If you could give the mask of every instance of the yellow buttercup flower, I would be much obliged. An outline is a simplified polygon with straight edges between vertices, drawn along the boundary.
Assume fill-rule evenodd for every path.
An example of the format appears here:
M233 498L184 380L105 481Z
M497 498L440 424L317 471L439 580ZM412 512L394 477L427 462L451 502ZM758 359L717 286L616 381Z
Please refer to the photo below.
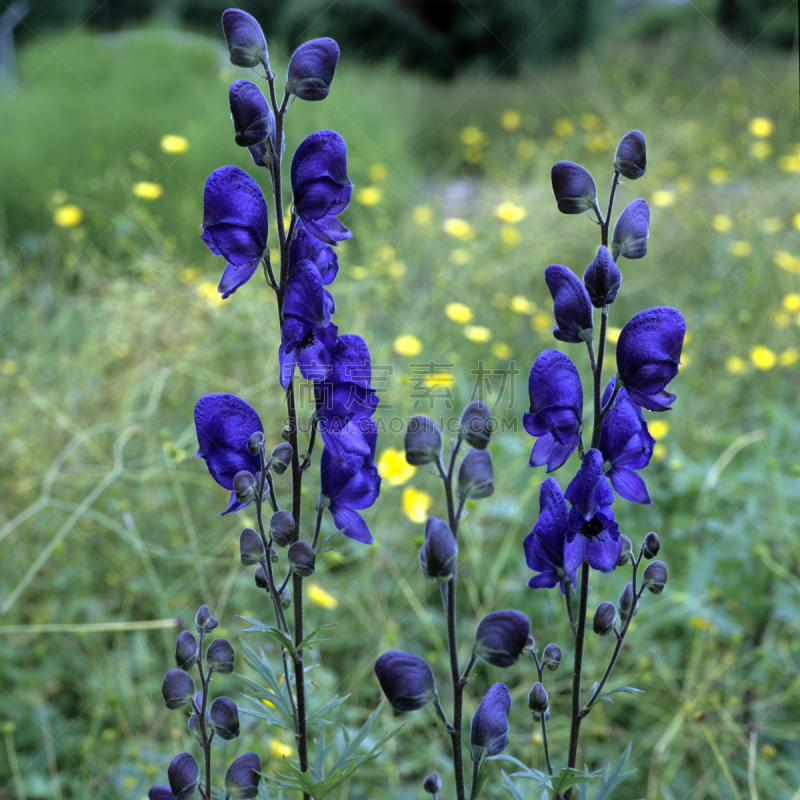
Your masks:
M487 143L488 139L487 135L480 129L475 126L467 126L461 130L459 137L464 144L470 147L479 147L483 146Z
M525 218L527 214L526 210L522 207L515 204L509 201L506 201L498 205L495 209L494 213L497 218L504 222L512 224L519 222Z
M763 219L760 226L762 231L766 234L771 235L779 232L783 228L783 223L779 217L768 217ZM800 214L797 214L798 218L800 218ZM796 227L800 228L800 223Z
M750 133L757 138L766 138L772 135L774 128L774 124L769 118L761 117L756 117L751 119L748 126Z
M424 378L422 382L424 387L433 389L452 386L455 382L455 378L451 373L448 372L444 373L434 373Z
M158 199L163 193L163 187L159 184L151 182L138 182L133 185L132 191L134 195L144 200L151 201Z
M800 258L784 250L777 250L773 255L774 263L782 269L788 272L796 274L800 274Z
M672 205L675 199L673 192L668 190L656 190L652 196L652 202L654 206L661 207L666 207Z
M714 167L708 171L708 180L713 184L718 185L727 181L727 173L722 167Z
M379 475L383 478L392 486L399 486L405 483L413 476L417 468L406 461L405 452L394 448L388 448L382 452L378 462L378 469Z
M762 160L770 156L773 152L772 147L768 142L761 140L752 143L750 150L750 155L758 160Z
M63 228L73 228L80 224L83 219L83 212L79 206L72 204L60 206L55 212L53 218L56 225Z
M446 305L445 310L446 316L453 321L458 323L465 324L471 321L474 315L472 310L466 305L462 303L454 302Z
M395 352L402 356L414 356L420 353L423 348L422 342L415 336L411 334L405 334L395 338L393 345Z
M762 371L766 371L774 368L777 363L777 356L772 350L763 345L759 345L752 348L750 352L751 363L758 369Z
M512 354L512 350L510 346L503 342L495 342L492 346L492 352L495 357L499 359L509 359Z
M319 606L328 609L335 609L339 604L337 598L326 591L318 584L313 582L304 584L309 600Z
M794 365L800 357L800 354L796 348L789 348L779 354L778 361L781 366L786 367Z
M611 344L617 345L618 340L622 329L618 327L614 326L608 326L607 331L607 341Z
M516 313L528 315L533 314L537 309L536 304L521 295L516 295L510 299L510 309Z
M794 293L789 293L782 298L782 307L787 311L793 312L800 311L800 294Z
M503 225L501 231L501 238L506 245L510 247L515 247L521 242L521 235L516 227L512 225Z
M373 186L369 186L359 190L356 194L356 198L359 203L365 206L370 207L377 205L382 200L383 194L382 190L380 188Z
M749 242L741 240L733 241L729 246L729 250L734 256L741 257L745 257L751 254L752 250L752 246Z
M216 285L209 281L204 281L196 286L196 292L198 296L204 300L209 307L213 308L217 308L225 302L220 294Z
M403 513L413 522L421 524L426 522L428 516L428 512L433 502L432 498L427 492L416 489L412 487L408 487L403 491L402 502Z
M188 139L182 136L174 135L163 135L160 141L160 146L161 150L169 154L178 155L187 151L190 146Z
M456 248L451 251L450 255L450 259L452 263L458 266L462 266L468 263L470 259L470 255L468 250L461 248Z
M554 121L553 128L554 135L560 138L565 138L572 134L574 130L574 127L571 121L565 118L559 118Z
M669 424L668 422L656 419L657 420L651 420L648 424L648 429L652 437L657 441L664 438L667 434L669 430Z
M369 169L368 174L369 180L375 183L381 183L388 177L389 169L385 163L379 162L372 165Z
M465 327L463 332L465 337L471 341L477 343L484 343L489 341L492 336L491 330L484 326L470 325Z
M724 233L730 230L733 224L731 219L727 215L718 214L713 217L711 225L714 230L720 233Z
M443 226L444 232L453 237L458 239L467 240L472 238L474 234L472 226L464 220L459 218L449 218L444 221Z
M421 205L414 208L412 212L412 219L416 224L421 226L428 225L432 221L433 213L431 208L426 205Z
M503 112L500 123L505 130L509 132L514 132L520 127L522 122L520 113L516 110L510 109Z
M276 739L272 738L269 745L270 749L270 753L274 758L279 759L285 757L290 757L295 753L291 746L282 743Z
M748 363L742 358L734 355L727 358L725 365L725 367L728 372L734 375L742 375L748 370Z

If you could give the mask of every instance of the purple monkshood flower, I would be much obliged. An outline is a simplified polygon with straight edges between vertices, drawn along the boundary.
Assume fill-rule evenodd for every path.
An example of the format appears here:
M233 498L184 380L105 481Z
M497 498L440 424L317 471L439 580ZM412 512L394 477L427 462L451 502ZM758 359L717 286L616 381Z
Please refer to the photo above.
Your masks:
M374 666L375 672L384 693L394 709L401 712L407 712L421 709L436 697L436 688L434 676L428 664L420 657L414 654L400 651L388 651L379 657Z
M496 755L503 751L508 743L508 717L511 702L508 688L503 683L497 683L491 687L481 702L471 720L470 733L470 746L473 761L479 761L483 758Z
M646 144L644 135L639 130L633 130L624 136L617 148L614 161L614 168L624 177L631 180L636 180L644 175L646 168Z
M601 245L598 249L597 254L585 271L583 279L590 301L594 307L601 308L605 305L613 303L617 296L622 278L620 269L612 259L607 247Z
M530 412L523 415L523 425L529 434L538 438L533 448L528 466L535 467L546 465L548 474L562 466L577 447L580 438L583 403L583 392L578 370L567 356L555 350L546 350L541 353L532 368L529 379Z
M215 254L223 256L228 262L218 288L223 300L248 281L256 270L267 246L268 222L266 202L260 188L253 178L238 167L226 166L213 171L207 180L204 191L204 214L202 239Z
M641 312L635 316L622 328L617 345L616 356L618 373L631 402L652 411L663 411L671 406L676 396L664 390L667 385L677 373L686 328L684 318L676 309L669 307L656 307Z
M644 482L636 472L649 464L652 456L655 439L650 435L643 415L639 406L631 402L625 390L621 389L616 397L614 405L604 418L598 447L603 457L605 473L613 488L619 496L632 502L647 504L652 502ZM607 386L604 392L602 402L604 406L609 402L614 386L614 379Z
M328 507L338 530L350 538L366 544L371 544L373 539L365 521L357 511L371 507L379 495L381 479L374 463L374 456L377 437L377 427L371 417L356 421L362 439L369 449L368 455L346 454L341 461L337 460L330 448L326 446L322 453L320 467L320 502Z
M310 135L300 144L293 158L290 171L293 200L293 211L302 222L308 232L325 243L335 245L341 240L350 238L353 234L334 216L345 210L351 198L353 184L348 177L346 159L347 154L345 140L335 131L323 130Z
M541 484L539 500L540 514L531 532L523 542L527 565L533 570L540 573L529 580L527 585L532 588L551 588L558 584L565 595L566 583L571 579L564 566L567 536L569 529L567 504L555 478L548 478ZM571 576L573 587L576 583L577 577L574 571Z
M597 449L589 449L581 462L581 468L569 485L564 495L572 506L568 517L569 529L565 554L565 571L571 576L588 557L590 567L603 572L611 572L616 568L620 551L620 535L611 506L614 499L613 492L603 473L603 457Z
M274 113L261 91L253 82L245 79L240 79L233 82L229 90L229 103L235 130L235 141L237 145L244 147L254 146L273 138L275 123Z
M260 456L250 454L247 446L249 437L256 432L264 432L260 417L249 404L232 394L214 393L200 398L195 406L194 415L199 448L195 455L204 459L211 475L218 484L231 491L229 506L222 514L233 513L250 504L237 501L233 486L235 475L244 469L254 475L260 470Z
M231 63L237 66L248 68L262 65L269 74L269 65L266 40L262 30L256 19L248 13L238 9L231 8L222 13L222 21L224 36L229 50Z
M553 165L551 173L552 186L559 211L565 214L579 214L593 208L596 202L596 186L591 174L583 167L570 161L560 161Z
M318 101L327 97L339 57L339 47L333 39L325 37L311 40L300 46L291 57L288 69L286 89L289 93L308 101Z
M306 261L313 263L321 277L323 285L328 286L333 282L338 272L338 258L334 249L307 232L302 226L297 225L295 235L289 246L289 258L290 270L295 266Z
M592 342L593 329L592 306L586 289L578 277L566 267L555 264L547 267L545 271L545 279L554 301L553 310L557 325L553 330L553 335L558 340L571 343Z
M645 200L639 198L627 205L618 219L612 235L612 259L616 262L621 255L631 259L643 258L647 251L647 241L649 234L650 209Z

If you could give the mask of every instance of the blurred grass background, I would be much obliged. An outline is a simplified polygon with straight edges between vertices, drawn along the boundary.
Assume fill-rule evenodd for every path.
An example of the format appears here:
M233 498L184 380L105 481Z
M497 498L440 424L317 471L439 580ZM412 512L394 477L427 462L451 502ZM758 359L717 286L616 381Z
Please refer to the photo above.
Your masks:
M520 427L530 366L542 349L555 346L543 268L556 261L582 272L599 243L588 218L558 215L549 184L550 165L561 157L582 163L606 193L615 145L628 129L639 128L648 136L648 174L620 188L617 209L640 195L652 206L651 237L646 259L621 263L625 282L610 323L619 327L640 309L661 303L681 309L690 330L673 413L661 415L657 456L645 475L654 506L619 505L620 528L638 544L649 529L659 532L671 580L662 597L646 597L615 680L648 692L596 710L584 726L584 761L602 767L632 739L636 777L619 789L619 798L800 798L800 691L797 380L800 315L800 229L797 46L795 5L771 7L735 35L751 6L656 4L604 16L596 34L546 64L489 53L460 60L451 80L396 68L406 57L368 65L344 52L327 101L292 105L286 154L314 129L333 127L347 140L355 200L342 218L355 234L340 250L337 325L368 338L383 403L378 451L386 478L380 501L366 514L377 543L368 549L346 541L319 563L309 624L339 623L313 675L322 692L353 693L348 720L359 723L380 698L371 664L386 648L414 649L445 674L439 593L422 579L417 560L425 513L445 514L435 475L392 468L392 448L403 448L398 422L417 410L447 419L471 399L475 369L520 370L496 408L518 427L494 437L497 494L471 508L463 529L461 637L467 649L476 621L489 610L515 606L530 615L537 642L557 641L570 652L559 596L529 591L521 544L536 518L542 473L525 467L532 441ZM235 163L265 181L232 140L226 89L236 77L217 31L201 32L216 6L172 4L144 28L130 30L97 13L107 32L69 27L76 20L38 3L19 35L18 86L0 94L0 378L1 428L0 572L2 727L0 798L143 798L176 752L189 748L182 715L164 710L159 683L172 662L174 636L207 601L232 640L243 627L233 614L264 616L264 607L237 555L238 532L248 517L219 518L226 498L194 456L193 403L209 391L233 391L257 407L271 442L279 439L283 411L276 375L278 336L270 295L254 281L223 304L215 291L222 265L199 240L204 178L220 164ZM427 711L410 716L383 756L339 791L340 798L412 797L430 770L447 774L448 743ZM515 700L509 753L541 767L541 749L523 702L534 676L525 664L501 672L478 666L470 698L503 679ZM263 15L275 71L282 76L293 40L331 31L294 27L301 4L280 8L277 44ZM563 763L568 735L567 669L552 677L551 752ZM289 740L248 721L248 730L218 760L255 748L275 767ZM412 392L424 362L438 374L437 406L413 408ZM621 574L595 577L592 604L616 599L627 578ZM228 675L214 690L237 697L237 678ZM592 663L600 664L610 644L592 640ZM425 46L471 40L439 33ZM540 23L556 42L564 23Z

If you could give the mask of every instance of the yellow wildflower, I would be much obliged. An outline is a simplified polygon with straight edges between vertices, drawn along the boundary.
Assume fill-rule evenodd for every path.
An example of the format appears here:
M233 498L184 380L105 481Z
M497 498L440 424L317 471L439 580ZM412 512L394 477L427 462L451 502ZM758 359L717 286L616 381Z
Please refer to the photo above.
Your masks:
M54 213L54 221L57 226L64 228L73 228L80 224L83 218L83 212L79 206L72 204L60 206Z
M434 373L426 377L423 381L423 387L435 389L441 387L448 387L454 384L455 378L451 373L447 372L445 373Z
M163 135L160 141L160 146L161 150L169 154L176 155L182 154L188 150L190 146L188 139L182 136L174 135Z
M525 138L520 141L517 146L517 156L523 160L531 160L535 154L536 148L534 140Z
M470 259L470 255L468 250L461 248L456 248L451 251L450 255L450 259L452 263L458 266L462 266L468 263Z
M652 196L652 204L658 207L666 207L672 205L675 199L673 192L668 190L656 190Z
M648 429L652 437L657 441L664 438L667 434L669 430L669 424L668 422L657 419L655 420L651 420L648 424Z
M531 319L532 326L537 332L543 334L552 332L553 323L552 316L549 314L541 311L534 314Z
M369 207L377 205L382 199L383 193L380 188L373 186L369 186L359 190L356 194L356 198L359 203L365 206Z
M503 112L500 122L501 126L508 132L514 132L520 127L522 122L520 113L516 110L510 109Z
M132 191L134 195L142 199L150 201L158 199L163 193L163 187L159 184L151 182L138 182L133 185Z
M210 308L217 308L225 302L214 283L209 281L204 281L196 287L196 294L205 301Z
M521 295L516 295L510 299L510 309L516 313L528 315L533 314L537 309L536 304Z
M387 448L382 452L378 462L378 469L379 475L383 478L392 486L399 486L405 483L413 476L417 468L406 461L405 452L394 448Z
M773 256L774 263L782 269L788 272L796 274L800 274L800 259L787 251L783 250L776 250Z
M472 238L474 234L472 226L464 220L459 218L449 218L444 221L443 226L444 232L453 237L458 239L467 240Z
M426 522L428 516L428 512L433 502L432 498L427 492L410 487L408 487L403 491L402 502L403 513L413 522L421 524Z
M415 336L411 334L405 334L395 338L393 345L395 352L402 356L414 356L419 354L423 348L422 342Z
M565 138L572 134L574 130L574 127L571 121L565 118L559 118L554 121L553 128L554 135L560 138Z
M270 749L270 753L274 758L279 759L285 757L290 757L295 753L292 747L286 744L282 743L276 739L272 738L269 745Z
M484 326L470 325L465 327L463 332L465 337L471 341L477 343L484 343L489 341L492 336L491 330Z
M741 240L733 241L729 246L729 250L732 255L739 257L745 257L751 254L752 250L752 246L749 242Z
M777 356L772 350L763 345L759 345L752 348L750 352L750 358L753 365L759 370L766 371L774 368L777 363Z
M800 311L800 294L794 293L789 293L782 298L782 307L787 311L793 312Z
M202 271L196 267L186 267L179 270L178 276L180 281L183 283L191 283L199 279L202 275Z
M16 361L12 359L2 359L0 362L0 373L8 377L12 377L17 373L18 369L18 365Z
M366 278L369 273L365 267L358 265L351 267L350 273L351 277L356 280L362 280Z
M730 357L726 360L725 367L728 372L734 375L742 375L748 370L748 364L744 359L735 355Z
M614 326L608 326L607 331L607 341L611 344L617 345L618 340L621 333L621 328Z
M497 205L494 212L497 218L504 222L512 224L519 222L526 217L527 213L524 208L509 201Z
M389 169L385 163L381 162L378 162L370 166L368 173L369 180L375 183L381 183L388 177Z
M727 173L722 167L712 167L708 173L708 180L713 184L718 185L727 181Z
M761 227L762 232L769 235L779 232L783 227L781 219L778 217L767 217L762 220L760 228ZM796 227L800 228L800 224Z
M750 153L752 157L758 160L762 160L765 159L771 155L773 151L771 145L765 141L761 140L753 142L750 148Z
M768 760L774 758L777 753L776 749L773 745L769 744L764 744L761 748L761 753L764 758Z
M455 322L465 324L471 321L474 315L472 309L463 303L455 302L446 305L445 309L445 313L448 318Z
M469 147L479 147L483 146L487 143L488 138L484 132L475 126L467 126L461 130L459 136L462 142Z
M799 230L800 230L800 213L796 213L793 217L792 219L792 223L795 228Z
M780 353L778 359L780 366L786 367L794 365L800 357L800 354L796 348L789 348Z
M724 233L730 230L733 224L731 219L727 216L722 214L718 214L713 217L711 224L714 230L720 233Z
M433 216L432 208L426 205L415 206L412 212L412 220L418 225L422 226L430 224Z
M317 605L326 609L335 609L339 604L337 598L323 589L319 584L312 582L305 584L308 598Z
M591 113L585 113L580 115L581 124L586 130L595 131L601 127L602 121L600 117Z
M504 225L501 229L501 238L506 245L510 247L515 247L521 242L521 235L516 227L509 225Z
M495 342L492 346L492 352L495 357L499 359L508 359L511 357L512 353L510 346L503 342Z
M752 135L758 138L767 138L772 135L774 128L774 124L769 118L761 117L756 117L750 120L748 127L749 130Z
M796 173L800 172L800 155L788 155L780 157L778 164L779 168L784 172L789 173Z

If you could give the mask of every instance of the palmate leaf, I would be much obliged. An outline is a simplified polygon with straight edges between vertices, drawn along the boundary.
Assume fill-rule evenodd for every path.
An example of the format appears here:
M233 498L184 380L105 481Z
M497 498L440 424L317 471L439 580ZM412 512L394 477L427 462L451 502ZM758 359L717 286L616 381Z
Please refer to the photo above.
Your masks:
M289 635L275 626L264 623L249 617L239 616L243 620L250 623L251 627L244 629L243 632L259 632L264 634L279 646L285 649L292 654L309 647L314 643L327 640L320 635L336 627L336 623L327 623L312 631L296 646Z
M612 800L612 790L637 771L635 769L624 773L622 771L626 764L630 755L631 749L631 743L629 743L613 769L609 765L606 776L603 779L597 794L595 800Z
M242 707L241 712L267 720L271 724L294 731L294 721L288 687L283 685L272 669L266 656L263 652L257 653L245 643L241 642L244 652L245 662L263 679L264 685L241 674L239 678L250 690L251 694L243 694L248 699L255 704L255 709ZM266 700L274 706L274 710L265 705L261 700Z
M595 693L599 685L596 681L590 688L589 694L590 702L594 703L596 699L603 700L613 704L613 700L609 695L619 692L629 693L633 694L638 693L644 693L644 691L631 686L620 686L606 692L598 698L595 698Z
M511 756L501 754L487 760L501 760L515 765L521 769L509 775L503 772L505 784L504 788L516 800L528 800L529 796L527 792L523 794L511 778L524 778L536 780L538 787L545 790L541 798L556 800L569 788L605 778L606 769L593 772L588 772L565 767L560 772L553 776L539 770L532 769Z

